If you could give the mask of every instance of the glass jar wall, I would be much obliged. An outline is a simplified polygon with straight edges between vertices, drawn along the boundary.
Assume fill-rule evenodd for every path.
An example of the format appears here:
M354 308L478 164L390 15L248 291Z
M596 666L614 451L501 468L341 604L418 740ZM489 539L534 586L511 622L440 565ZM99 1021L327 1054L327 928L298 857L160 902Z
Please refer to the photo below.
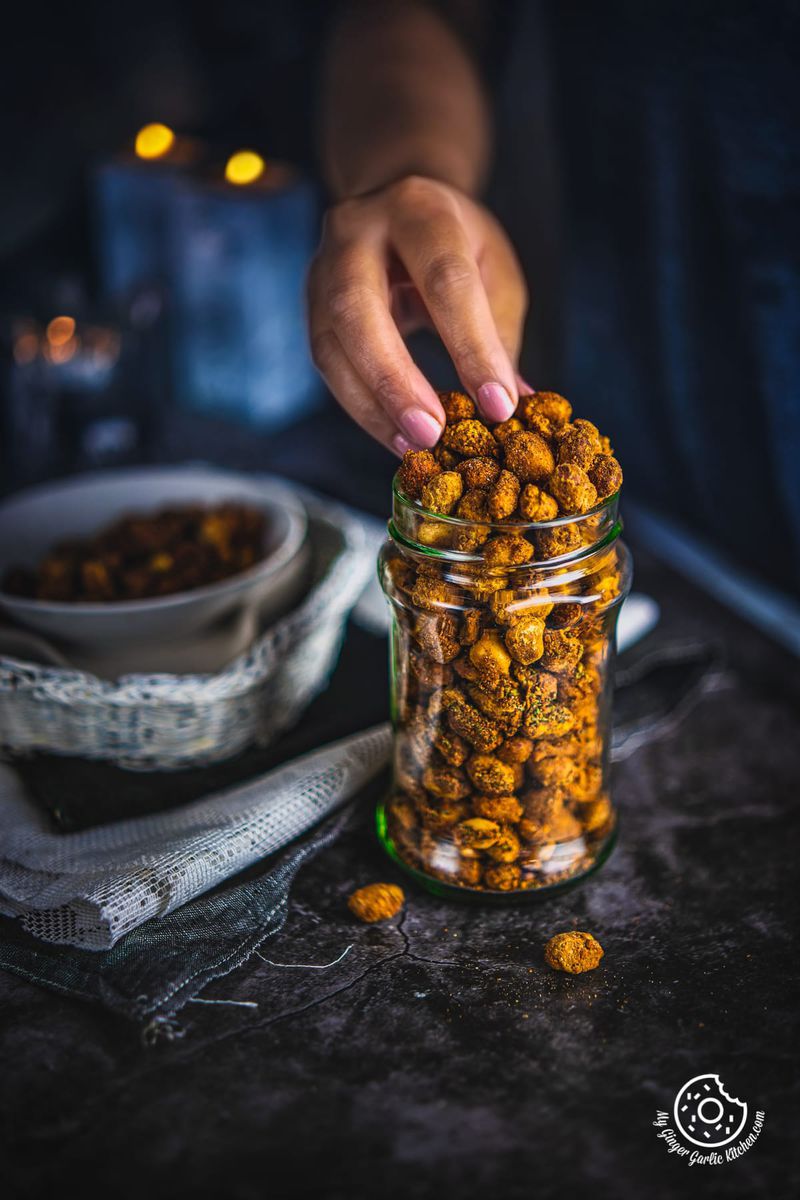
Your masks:
M620 537L616 495L586 514L544 523L489 525L429 513L403 495L395 480L393 516L379 566L382 585L392 609L391 657L394 764L391 793L378 809L378 834L391 856L433 890L500 897L536 895L579 879L603 862L613 842L616 818L609 791L610 708L615 627L620 605L630 586L630 559Z

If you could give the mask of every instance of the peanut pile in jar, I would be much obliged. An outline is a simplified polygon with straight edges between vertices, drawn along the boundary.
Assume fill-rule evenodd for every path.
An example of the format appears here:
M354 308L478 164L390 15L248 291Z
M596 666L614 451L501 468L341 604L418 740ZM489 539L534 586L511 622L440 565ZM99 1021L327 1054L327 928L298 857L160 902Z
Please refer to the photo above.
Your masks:
M608 843L614 820L606 783L609 722L609 666L622 583L616 540L616 498L623 476L609 442L589 420L573 419L570 402L555 393L541 392L522 397L512 418L491 427L481 420L470 397L453 391L440 396L448 421L434 451L407 451L397 475L392 544L383 561L383 583L394 609L393 651L395 740L394 789L385 811L386 831L394 855L421 874L464 888L505 893L560 884L591 869Z

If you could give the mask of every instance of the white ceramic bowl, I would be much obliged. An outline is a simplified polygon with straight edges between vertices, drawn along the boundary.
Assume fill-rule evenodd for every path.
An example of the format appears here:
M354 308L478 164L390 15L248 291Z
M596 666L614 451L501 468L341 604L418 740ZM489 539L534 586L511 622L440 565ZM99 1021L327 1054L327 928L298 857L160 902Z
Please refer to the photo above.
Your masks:
M256 608L263 624L295 598L303 582L306 517L303 506L289 487L276 480L258 480L204 466L126 468L84 475L20 492L0 504L0 579L10 565L36 566L54 544L64 539L92 535L124 514L155 512L168 505L198 503L213 505L229 500L246 503L263 511L266 517L265 557L252 568L213 584L157 598L105 603L70 603L25 599L0 591L0 608L18 623L65 644L101 651L122 645L128 648L186 639L242 607Z

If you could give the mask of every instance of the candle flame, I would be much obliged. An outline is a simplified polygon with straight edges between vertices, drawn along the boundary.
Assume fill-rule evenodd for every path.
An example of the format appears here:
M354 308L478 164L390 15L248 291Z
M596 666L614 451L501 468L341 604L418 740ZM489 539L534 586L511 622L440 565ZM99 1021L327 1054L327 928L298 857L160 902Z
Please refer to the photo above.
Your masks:
M175 133L167 126L160 123L151 123L140 129L136 136L135 143L135 152L142 159L154 159L162 157L169 152L175 141Z
M52 347L64 346L73 338L76 326L74 318L63 315L54 317L47 326L46 331L47 340Z
M225 167L225 177L227 181L238 186L245 186L254 182L264 174L266 165L264 159L254 151L242 150L233 154L228 160Z

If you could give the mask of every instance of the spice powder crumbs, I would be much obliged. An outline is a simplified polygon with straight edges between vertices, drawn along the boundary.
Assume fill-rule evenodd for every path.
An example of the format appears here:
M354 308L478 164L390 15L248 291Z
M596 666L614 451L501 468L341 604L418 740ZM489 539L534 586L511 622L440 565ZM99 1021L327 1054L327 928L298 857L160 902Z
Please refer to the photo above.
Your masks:
M555 970L576 974L595 969L599 964L604 952L598 941L589 932L571 931L557 934L550 938L545 947L544 956L546 963Z
M383 883L375 883L363 887L352 893L348 900L348 906L353 914L363 922L372 923L388 919L396 915L405 903L404 891L397 885Z

